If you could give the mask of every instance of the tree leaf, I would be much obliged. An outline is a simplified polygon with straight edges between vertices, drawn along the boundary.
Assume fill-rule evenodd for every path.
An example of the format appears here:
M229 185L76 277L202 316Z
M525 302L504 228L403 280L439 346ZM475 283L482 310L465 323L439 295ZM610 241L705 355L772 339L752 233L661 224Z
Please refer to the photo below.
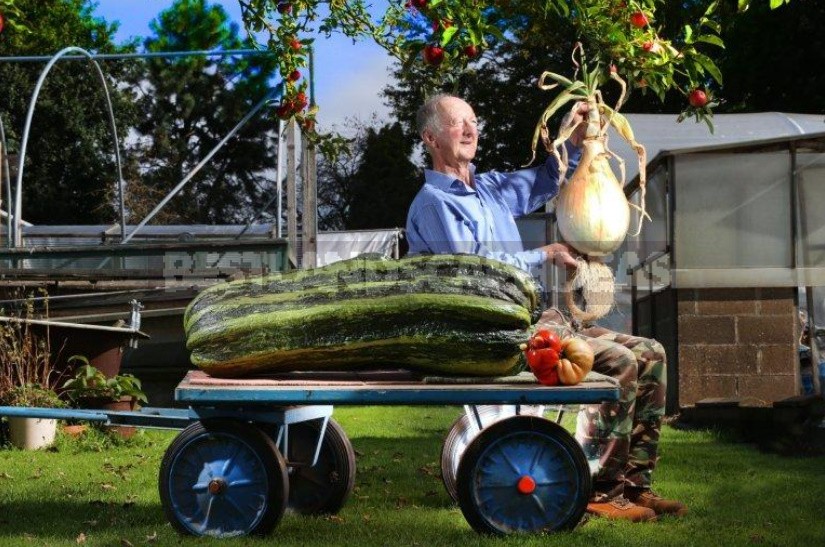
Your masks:
M506 37L498 27L494 25L489 25L485 27L485 31L489 33L493 36L499 40L503 41L507 41Z
M718 22L711 19L703 18L700 21L700 26L709 28L715 32L715 33L720 34L721 32L721 27Z
M452 39L458 30L458 26L452 26L445 29L442 34L441 43L440 41L442 47L446 46Z
M725 47L724 43L721 38L715 35L700 35L697 39L697 41L703 42L719 46L719 47L723 48Z
M714 62L708 57L702 54L698 53L694 53L694 57L697 62L710 74L719 85L723 85L721 72Z
M689 25L685 25L684 29L685 35L684 37L685 43L689 44L692 43L692 39L693 31L692 27Z

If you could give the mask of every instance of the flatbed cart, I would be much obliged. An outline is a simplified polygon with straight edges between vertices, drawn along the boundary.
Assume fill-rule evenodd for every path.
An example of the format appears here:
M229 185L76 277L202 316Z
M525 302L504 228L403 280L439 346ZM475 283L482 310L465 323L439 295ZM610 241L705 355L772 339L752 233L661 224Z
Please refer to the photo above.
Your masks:
M591 490L591 472L581 447L563 427L543 416L544 406L608 402L618 400L618 386L604 378L571 386L547 386L504 379L479 384L474 380L433 383L407 372L331 373L302 373L246 379L217 379L199 371L190 371L175 389L175 400L189 408L172 409L146 408L134 412L0 407L0 415L97 421L109 425L183 429L166 450L159 471L160 500L166 516L175 529L184 534L223 537L269 533L279 522L287 508L302 514L334 514L344 505L355 484L355 454L343 429L331 417L334 405L464 405L466 413L453 424L442 449L442 473L448 492L456 499L468 523L480 534L571 530L582 518Z

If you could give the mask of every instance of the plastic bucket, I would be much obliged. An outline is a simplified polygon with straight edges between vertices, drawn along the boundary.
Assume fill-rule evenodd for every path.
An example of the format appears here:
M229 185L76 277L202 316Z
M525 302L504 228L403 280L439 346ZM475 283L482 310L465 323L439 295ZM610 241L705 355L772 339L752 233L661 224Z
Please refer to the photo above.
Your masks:
M36 450L48 447L54 442L57 424L57 420L51 419L44 419L28 417L8 417L9 427L9 435L11 443L17 447L26 450Z

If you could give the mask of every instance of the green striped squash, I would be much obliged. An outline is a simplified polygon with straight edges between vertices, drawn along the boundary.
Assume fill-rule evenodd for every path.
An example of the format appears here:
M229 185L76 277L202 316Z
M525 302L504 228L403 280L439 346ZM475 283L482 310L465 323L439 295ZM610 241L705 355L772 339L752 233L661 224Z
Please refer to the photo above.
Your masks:
M184 316L184 325L193 363L215 376L233 377L268 371L351 369L366 367L394 366L444 374L491 376L509 373L519 364L519 345L527 341L529 328L539 315L539 288L529 274L504 263L473 255L428 255L395 260L369 255L314 269L293 271L221 284L205 289L189 304Z

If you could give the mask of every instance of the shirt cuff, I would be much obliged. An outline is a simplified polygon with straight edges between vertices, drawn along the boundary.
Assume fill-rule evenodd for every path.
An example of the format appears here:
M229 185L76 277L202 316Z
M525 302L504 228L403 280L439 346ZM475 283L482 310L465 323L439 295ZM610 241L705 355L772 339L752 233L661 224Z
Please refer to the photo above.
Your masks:
M568 156L568 170L573 171L577 167L581 157L582 149L573 145L571 141L565 141L565 146L567 150Z
M531 250L520 253L519 252L519 256L530 268L534 268L543 265L548 259L547 255L544 251L538 250Z

